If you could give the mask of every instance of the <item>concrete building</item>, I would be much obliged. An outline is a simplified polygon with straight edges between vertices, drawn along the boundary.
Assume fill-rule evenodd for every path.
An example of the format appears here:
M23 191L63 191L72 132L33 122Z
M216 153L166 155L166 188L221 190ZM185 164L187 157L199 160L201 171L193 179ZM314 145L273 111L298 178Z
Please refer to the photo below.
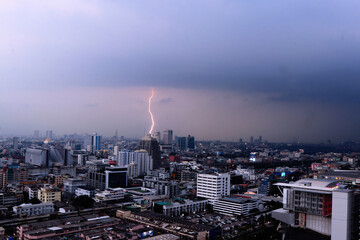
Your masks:
M205 211L208 204L208 200L196 200L178 199L174 199L176 200L167 201L163 201L154 203L154 212L160 213L169 216L176 217L174 216L179 216L185 213L194 213L201 212Z
M217 198L220 198L225 196L230 195L230 175L227 173L224 173L220 174L198 174L197 177L197 197L201 197L213 200ZM209 201L212 202L214 201Z
M38 199L44 203L59 201L61 201L61 199L62 191L58 188L54 186L43 186L45 187L41 187L38 192Z
M79 187L75 189L75 196L78 197L84 195L85 195L92 198L95 197L96 192L95 188L90 187L86 186L81 186L83 187Z
M153 169L153 160L152 158L147 151L143 149L144 150L139 150L132 152L124 152L122 151L118 153L117 164L120 166L126 166L133 165L131 168L131 175L133 178L138 176L145 175L148 171Z
M143 137L139 144L137 148L139 150L145 150L148 152L149 156L151 156L153 161L153 165L152 168L155 169L159 168L161 165L161 154L160 147L158 142L155 138L151 137L151 134L148 134L144 137Z
M126 167L106 167L105 170L105 189L110 188L114 188L123 187L121 188L127 187L128 183L128 175L127 177L128 172L128 168Z
M103 191L95 194L95 198L93 199L97 202L101 202L112 201L120 200L124 198L125 194L125 192L123 188L116 188L112 189L110 188L108 189Z
M70 195L74 195L75 194L75 190L79 187L82 187L86 185L85 181L81 179L69 178L68 179L64 181L64 192Z
M14 206L13 209L14 213L20 215L33 216L38 215L42 215L49 214L54 212L54 204L50 202L46 203L34 204L22 204L18 206Z
M161 136L160 132L154 132L153 136L158 142L159 144L161 140Z
M261 201L257 200L253 200L249 198L240 197L234 196L227 196L229 197L220 198L215 200L213 206L213 210L224 215L237 216L245 216L249 214L252 210L257 210L255 209L261 210L263 209L263 205Z
M19 140L19 138L18 137L14 137L13 140L13 148L14 150L18 150Z
M359 220L355 221L359 216L359 211L358 207L354 207L356 203L360 201L359 194L355 194L352 190L340 189L338 181L325 180L304 179L291 183L275 183L282 190L283 196L283 208L272 212L273 217L291 226L309 229L314 231L331 237L331 240L348 240L353 239L354 235L357 231L357 238L358 240Z
M70 150L66 149L65 148L56 146L48 145L44 147L31 148L27 148L26 151L25 158L25 162L36 166L45 167L50 167L55 163L61 164L63 166L68 166L73 164L71 160Z
M179 185L177 181L173 181L161 180L160 181L158 177L145 177L145 179L143 181L143 187L147 188L151 188L156 190L156 194L159 195L165 195L171 198L178 196L179 192Z
M165 145L171 145L173 141L173 130L165 130L163 133L163 141Z
M101 149L101 141L102 137L98 135L96 134L98 133L94 133L90 135L85 135L84 138L84 148L92 154L94 154Z

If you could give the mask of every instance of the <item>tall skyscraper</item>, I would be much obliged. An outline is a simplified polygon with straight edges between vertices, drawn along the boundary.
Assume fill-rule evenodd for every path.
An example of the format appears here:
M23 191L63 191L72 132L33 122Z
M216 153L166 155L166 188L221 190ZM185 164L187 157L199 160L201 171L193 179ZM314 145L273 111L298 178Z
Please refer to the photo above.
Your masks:
M13 140L13 149L16 150L18 149L19 138L18 137L14 137Z
M85 149L93 154L97 151L100 150L101 146L101 136L97 135L97 133L93 133L92 135L85 135L84 138L84 147Z
M187 147L187 137L177 137L177 139L176 146L181 150L185 150Z
M254 142L254 137L252 135L250 138L250 143L253 144Z
M39 130L35 130L34 132L34 136L35 138L39 138L40 134L39 135Z
M164 144L172 144L173 138L173 130L165 130L163 133L163 140Z
M142 150L142 149L146 150L153 160L153 168L156 169L160 167L161 163L161 155L160 148L159 144L157 140L150 135L152 134L146 134L146 136L142 138L137 148L138 150Z
M263 139L262 141L262 136L259 136L259 143L262 143Z
M52 139L53 137L53 135L52 130L47 130L46 133L46 138Z
M114 136L114 139L117 140L118 138L118 131L117 128Z
M161 135L160 132L155 132L153 135L153 136L160 144L161 139Z
M187 143L186 144L188 149L195 149L195 140L194 136L188 135L187 139Z

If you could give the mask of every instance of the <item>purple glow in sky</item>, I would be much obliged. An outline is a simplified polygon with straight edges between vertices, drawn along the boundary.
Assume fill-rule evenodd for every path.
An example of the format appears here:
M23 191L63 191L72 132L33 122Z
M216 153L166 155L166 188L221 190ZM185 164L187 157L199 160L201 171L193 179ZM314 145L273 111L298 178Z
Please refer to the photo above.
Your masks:
M360 102L360 30L358 26L360 2L355 0L343 2L333 0L325 1L301 0L297 1L207 0L174 2L162 0L154 1L52 0L0 0L0 101L0 134L32 134L35 129L43 130L52 129L56 134L95 132L105 135L113 135L116 128L123 136L140 137L147 132L150 120L147 107L149 92L153 86L156 91L152 104L156 120L155 132L173 128L175 135L193 135L199 139L218 139L229 140L261 135L266 139L274 141L331 141L359 140Z

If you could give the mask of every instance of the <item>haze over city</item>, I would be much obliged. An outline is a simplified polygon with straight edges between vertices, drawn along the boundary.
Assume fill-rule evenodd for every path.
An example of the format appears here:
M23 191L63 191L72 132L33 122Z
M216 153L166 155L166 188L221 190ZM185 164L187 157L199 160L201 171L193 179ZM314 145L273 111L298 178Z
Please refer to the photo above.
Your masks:
M0 134L31 134L37 129L43 132L51 128L55 134L97 132L111 137L117 128L120 135L141 138L151 125L146 102L154 88L153 111L156 122L155 130L174 129L175 134L182 135L192 134L198 139L212 140L216 139L230 140L260 135L271 141L301 141L306 142L358 140L360 113L358 106L360 99L359 62L360 50L359 9L360 5L358 1L298 1L183 1L175 4L169 1L44 1L12 1L0 0L0 52L0 106L2 117L0 121Z

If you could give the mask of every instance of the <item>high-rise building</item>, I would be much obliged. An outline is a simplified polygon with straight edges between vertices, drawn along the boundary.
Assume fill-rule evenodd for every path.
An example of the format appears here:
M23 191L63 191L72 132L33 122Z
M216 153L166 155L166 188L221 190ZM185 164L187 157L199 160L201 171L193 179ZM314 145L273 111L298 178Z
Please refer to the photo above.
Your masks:
M254 142L254 137L252 135L250 138L250 143L253 144Z
M153 136L160 144L161 139L161 135L160 132L155 132L153 135Z
M195 149L195 138L193 136L189 135L186 137L176 137L176 145L180 150L191 149Z
M132 172L131 176L133 177L137 177L141 175L145 175L148 171L153 169L153 160L152 158L146 150L138 150L134 152L125 152L121 151L118 153L117 164L120 166L132 165Z
M201 197L205 198L210 199L210 202L218 198L230 195L230 175L227 173L218 174L214 173L215 174L198 174L197 177L197 197Z
M262 143L263 139L262 141L262 136L259 136L259 143Z
M39 130L35 130L34 132L34 136L35 138L39 138L40 135Z
M93 154L97 153L95 152L101 149L101 136L97 135L97 133L93 133L92 135L85 135L84 140L84 148L88 151Z
M173 138L173 130L165 130L163 133L163 140L164 144L168 145L171 144L172 144Z
M187 147L187 137L177 137L177 139L176 146L181 150L185 150Z
M119 146L114 146L114 148L113 155L116 156L118 155L119 150Z
M53 135L52 130L47 130L46 133L46 138L52 139L53 137Z
M148 134L144 137L143 137L139 144L137 148L138 150L142 150L142 149L146 150L151 157L152 157L153 163L153 169L156 169L160 167L161 163L161 156L160 147L158 142L155 138L151 137L151 134Z
M188 149L195 149L195 140L194 136L188 135L187 139L187 143L186 144Z
M13 140L13 149L16 150L18 149L19 139L18 137L14 137Z

